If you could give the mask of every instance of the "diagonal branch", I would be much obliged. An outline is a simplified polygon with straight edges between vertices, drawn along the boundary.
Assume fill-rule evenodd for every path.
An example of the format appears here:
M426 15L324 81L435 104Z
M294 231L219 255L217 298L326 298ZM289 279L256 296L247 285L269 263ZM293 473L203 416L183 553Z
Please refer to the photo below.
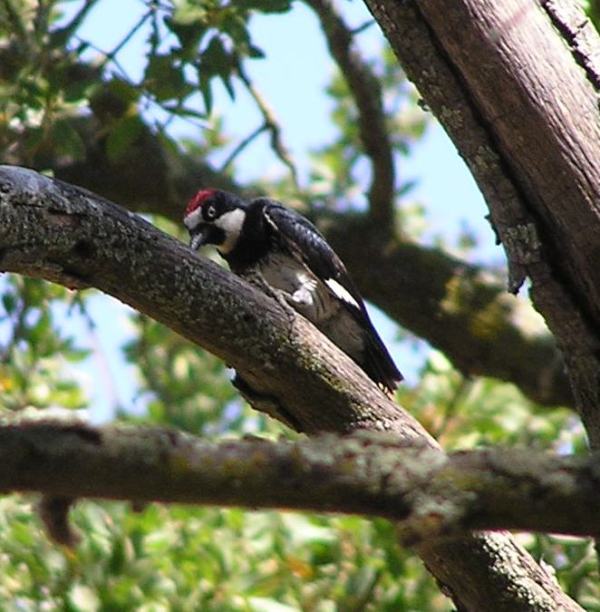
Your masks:
M403 4L387 0L366 0L406 70L465 158L489 205L491 217L508 258L511 290L516 292L528 276L531 280L531 294L535 305L546 320L564 354L578 410L585 425L592 448L600 448L600 361L597 348L600 341L600 286L597 261L597 238L600 228L597 204L600 197L600 177L597 161L600 156L600 125L597 120L597 93L595 81L581 68L583 48L569 48L573 41L564 30L557 32L543 6L534 1L497 3L490 0L461 0L450 5L439 0ZM588 27L585 52L592 57L600 52L600 37ZM572 11L579 11L579 23L586 23L577 5L571 2Z
M239 155L263 132L269 128L264 122L253 130L250 134L240 141L234 149L228 156L225 161L221 164L220 173L225 173Z
M372 175L368 195L370 216L380 227L383 234L392 234L394 220L393 207L395 192L395 170L392 146L385 123L381 86L371 69L362 58L355 47L352 33L338 12L332 0L305 0L319 18L330 52L337 63L347 84L358 111L358 125L360 138L366 154L370 158Z
M383 248L380 233L365 224L369 220L341 212L325 219L321 229L342 257L364 295L397 322L443 351L465 375L478 374L497 377L514 383L531 399L544 405L574 405L560 355L550 335L532 335L528 323L530 316L524 317L517 301L508 299L503 290L486 268L458 260L438 250L391 236ZM201 159L168 150L148 129L119 162L110 162L104 153L102 141L92 137L94 128L92 119L81 118L74 122L86 145L85 161L66 163L61 159L40 159L35 162L42 167L51 167L58 178L84 186L106 197L123 202L130 210L160 214L180 223L184 203L200 187L215 187L240 193L241 188ZM452 288L459 286L461 299L449 299ZM13 155L8 158L14 163L22 163L23 155ZM371 255L378 262L370 267ZM370 258L360 256L368 251Z
M93 194L22 168L0 166L0 269L43 278L74 288L96 287L159 321L218 356L237 371L246 385L244 389L280 407L285 414L292 415L297 428L307 432L371 428L392 430L406 439L427 436L419 424L387 398L354 362L328 341L307 321L209 260L198 256L180 242L163 233L139 217Z
M308 440L275 442L256 438L215 443L176 431L156 428L94 427L78 422L26 418L0 425L0 491L36 491L52 499L68 500L85 497L139 501L287 509L367 515L399 521L405 543L448 537L475 529L513 529L581 535L600 534L600 456L558 457L526 449L471 451L452 454L445 458L433 449L404 447L392 436L365 432L342 438L331 434Z
M573 405L573 398L561 356L552 337L548 333L540 317L536 317L528 303L507 293L502 278L484 268L455 258L435 248L427 248L408 241L393 239L388 242L385 249L380 248L378 228L368 224L364 218L340 216L326 233L328 240L359 282L363 295L399 324L430 343L450 358L454 366L466 376L479 375L490 376L516 384L525 395L537 403L553 406Z
M270 410L308 433L327 431L344 434L362 429L391 431L399 442L430 448L444 457L438 446L416 421L388 399L364 373L302 317L262 294L209 261L195 256L191 251L135 215L91 193L21 168L5 166L0 167L0 269L40 277L77 288L93 285L149 315L224 359L243 377L245 390L251 389L253 404L259 409ZM496 610L522 610L579 609L533 559L506 534L483 534L423 543L415 548L430 570L450 591L454 600L465 609L482 610L492 602ZM509 567L500 560L505 555L512 555Z

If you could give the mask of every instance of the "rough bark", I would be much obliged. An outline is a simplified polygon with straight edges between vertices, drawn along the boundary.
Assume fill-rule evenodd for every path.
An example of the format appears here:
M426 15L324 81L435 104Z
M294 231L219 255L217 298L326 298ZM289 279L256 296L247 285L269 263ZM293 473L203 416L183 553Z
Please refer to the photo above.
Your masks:
M500 283L485 267L468 264L438 250L413 243L393 233L390 226L381 234L381 223L373 224L372 219L389 219L395 202L383 200L392 193L393 177L385 168L389 163L389 150L376 150L372 137L364 147L372 152L371 161L384 174L372 184L373 200L378 210L368 217L357 218L343 212L326 219L321 227L343 258L364 295L399 323L444 352L465 375L482 374L513 382L533 401L550 406L574 404L560 355L551 336L532 332L529 317L520 303L505 296ZM52 170L57 178L82 186L121 203L133 211L158 213L179 223L184 204L197 188L211 186L239 192L241 187L198 158L168 149L150 129L145 129L119 160L109 160L106 154L106 126L103 121L122 106L122 101L110 99L109 88L99 99L92 101L93 116L73 117L72 124L80 134L85 150L85 157L79 162L44 149L32 162L36 168ZM26 135L15 132L10 139L11 146L4 155L4 162L29 166L30 160L25 147ZM0 48L0 77L10 80L12 67L26 61L9 48ZM354 75L353 87L368 88L369 72L350 55L346 72ZM381 110L364 100L364 133ZM95 68L78 64L73 70L72 79L78 78ZM366 251L377 256L377 265L367 266L360 254ZM336 42L340 37L338 26L331 35ZM340 55L352 52L352 46L341 48ZM325 0L318 5L327 8L331 5Z
M561 19L532 0L496 3L491 0L463 0L449 4L440 0L400 3L389 0L367 0L370 7L407 72L468 163L490 207L492 221L507 252L511 289L517 291L526 276L530 277L532 298L547 322L565 356L579 412L583 419L593 448L600 444L600 367L598 355L600 320L600 264L596 239L600 231L599 199L600 195L600 123L598 117L596 84L581 59L586 52L591 66L600 48L599 38L586 29L586 47L571 48L572 38L563 39L553 25Z
M484 267L458 260L439 250L419 245L396 236L385 237L386 249L381 249L382 237L368 219L341 213L318 222L326 236L340 254L364 295L394 320L445 353L465 375L487 375L514 383L533 401L549 406L572 405L573 399L564 369L563 361L551 336L532 327L524 305L506 295L502 282ZM156 172L138 189L138 184L148 171L139 163L153 156L153 147L140 146L127 164L113 166L92 146L87 162L56 169L56 177L97 191L105 197L113 198L135 211L160 213L179 223L183 206L191 190L204 186L215 186L237 191L239 187L225 180L204 164L183 156L172 163L177 169ZM372 267L360 254L367 251L378 260Z
M255 406L263 409L272 404L293 419L292 425L305 432L368 428L393 430L410 438L426 434L420 425L390 401L358 367L303 318L209 260L198 256L180 242L161 232L139 217L92 194L24 169L2 166L0 170L0 269L45 278L73 288L96 287L156 319L220 357L237 372L256 394Z
M94 195L23 169L5 166L0 169L0 269L40 277L74 287L95 286L160 321L224 359L252 386L252 405L285 420L301 431L348 433L361 429L390 431L402 442L441 450L419 424L384 395L363 372L304 319L207 260L195 256L190 250L134 215ZM418 545L415 549L461 609L483 610L492 603L494 610L530 610L579 609L508 534L482 534Z
M505 294L500 284L493 286L493 274L484 274L481 269L449 257L434 249L424 249L404 240L398 240L394 215L395 181L393 146L386 125L383 96L377 77L358 52L354 33L345 22L337 4L331 0L305 0L318 17L331 54L346 82L356 108L359 141L371 168L367 213L357 218L339 214L326 235L360 282L363 293L395 320L446 353L461 371L468 374L486 374L505 380L516 381L528 396L542 402L568 403L572 401L571 393L557 394L557 380L566 380L562 358L552 358L547 349L554 350L554 342L540 325L537 330L533 321L526 341L524 337L527 306L519 309L519 303ZM504 315L509 311L516 315L521 309L522 315L515 318L523 323L518 328ZM425 266L424 262L432 263L425 288L421 274ZM517 345L526 350L517 361L511 353Z
M51 499L103 498L135 501L304 510L366 515L399 521L405 545L482 529L511 529L581 535L600 534L600 456L558 457L523 449L468 451L444 456L434 449L401 446L394 435L364 432L343 438L331 434L293 442L258 439L231 440L215 443L168 429L129 427L92 427L81 422L45 418L31 419L26 417L0 425L0 491L40 492Z
M424 99L443 124L472 171L490 207L491 218L508 256L511 290L517 291L527 275L531 279L531 295L564 353L577 406L586 427L592 448L600 446L600 367L598 355L600 296L597 238L600 229L598 215L600 139L597 103L599 38L572 3L567 11L564 2L494 2L490 0L463 0L449 4L438 0L399 3L392 0L366 0L408 75L417 86Z

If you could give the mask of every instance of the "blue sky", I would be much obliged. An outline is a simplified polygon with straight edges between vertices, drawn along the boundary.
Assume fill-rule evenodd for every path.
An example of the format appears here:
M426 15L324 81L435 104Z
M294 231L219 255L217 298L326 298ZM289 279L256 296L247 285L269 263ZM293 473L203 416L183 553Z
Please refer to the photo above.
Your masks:
M323 92L334 70L315 17L305 5L297 2L289 15L257 16L252 25L254 40L266 52L266 60L252 61L247 70L268 100L284 129L284 138L305 176L309 151L325 143L334 133L328 117L330 103ZM443 131L434 124L415 147L411 156L402 160L399 172L404 179L417 179L417 186L410 196L411 201L421 201L427 208L427 237L442 236L451 242L465 225L478 237L480 244L474 255L481 261L503 263L502 253L493 243L494 237L484 217L487 210L470 174ZM87 377L95 414L102 416L109 415L116 401L129 408L133 405L133 369L126 366L119 353L119 347L128 335L127 309L109 298L97 297L90 308L99 328L92 336L82 328L82 344L93 345L95 355L88 363L83 374ZM141 5L137 0L102 0L92 12L81 35L103 50L110 50L122 39L139 17ZM224 118L226 130L242 139L260 124L260 117L248 97L239 88L235 101L231 101L224 91L219 91L215 106ZM409 382L414 382L426 353L395 342L395 326L376 313L375 322ZM264 135L250 146L239 160L239 179L241 183L279 168L268 146L267 139ZM139 78L144 62L144 39L147 33L142 30L119 55L118 59L132 78ZM369 55L378 54L384 43L377 27L372 25L359 37L361 48ZM362 2L341 2L349 22L356 26L369 20L370 16ZM194 139L194 128L184 123L175 125L175 132Z

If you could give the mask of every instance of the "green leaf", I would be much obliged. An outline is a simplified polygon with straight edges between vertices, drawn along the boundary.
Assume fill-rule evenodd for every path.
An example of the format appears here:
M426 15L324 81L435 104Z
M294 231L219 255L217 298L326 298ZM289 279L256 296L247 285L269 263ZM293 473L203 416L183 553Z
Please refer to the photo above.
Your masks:
M49 333L51 329L51 320L47 311L44 311L35 323L28 328L26 336L31 345L38 348L45 338Z
M222 21L220 30L228 35L238 48L240 47L244 50L250 43L250 34L247 28L247 19L239 12L229 12L224 17Z
M17 300L15 295L11 293L5 293L2 297L2 302L5 310L7 314L13 313L16 307Z
M56 153L69 156L75 160L80 160L85 158L86 150L82 139L79 134L72 125L70 119L62 119L55 122L52 126L50 132L50 139Z
M213 97L210 77L200 74L199 79L199 83L200 91L202 95L207 116L211 114L213 105Z
M137 102L140 96L140 90L132 85L131 83L119 78L113 78L108 85L108 90L114 95L127 104L128 106Z
M131 146L142 132L144 125L138 115L125 116L116 121L108 136L106 144L106 152L109 160L114 163L119 161L127 152Z
M264 59L266 56L263 50L260 48L252 44L249 44L247 52L248 56L254 59Z
M202 71L212 75L218 74L222 76L231 72L233 66L231 57L225 48L222 40L219 35L214 35L205 50L201 55L200 60L200 67Z
M216 75L220 77L230 97L234 100L235 94L231 80L234 71L235 61L232 56L226 49L219 35L214 35L200 59L200 85L208 114L212 105L212 93L210 89L209 81L212 76Z
M204 19L205 11L199 9L197 18L188 19L180 16L178 10L172 18L166 17L164 21L166 27L173 32L179 41L181 48L176 51L179 57L191 62L195 59L198 53L198 46L207 30L208 26ZM196 15L193 11L189 14Z
M181 98L192 92L192 87L187 82L185 78L182 65L178 65L176 58L172 55L156 55L151 57L146 70L144 84L159 102L176 98Z
M167 20L171 23L168 23L165 19L165 24L168 28L175 24L180 25L188 25L200 23L205 23L209 14L206 8L197 2L191 2L186 0L176 2L176 7L171 19Z
M239 0L238 5L241 9L248 10L255 10L264 13L283 13L289 11L291 8L291 0Z

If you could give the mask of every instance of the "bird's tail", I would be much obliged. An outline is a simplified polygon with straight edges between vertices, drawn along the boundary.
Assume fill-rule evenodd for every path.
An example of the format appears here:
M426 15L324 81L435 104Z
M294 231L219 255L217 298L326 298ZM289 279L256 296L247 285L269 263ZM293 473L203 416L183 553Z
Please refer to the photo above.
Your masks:
M403 380L403 376L396 366L390 354L377 333L373 329L373 333L369 334L364 350L364 369L371 379L379 385L388 395L392 395L400 382Z

